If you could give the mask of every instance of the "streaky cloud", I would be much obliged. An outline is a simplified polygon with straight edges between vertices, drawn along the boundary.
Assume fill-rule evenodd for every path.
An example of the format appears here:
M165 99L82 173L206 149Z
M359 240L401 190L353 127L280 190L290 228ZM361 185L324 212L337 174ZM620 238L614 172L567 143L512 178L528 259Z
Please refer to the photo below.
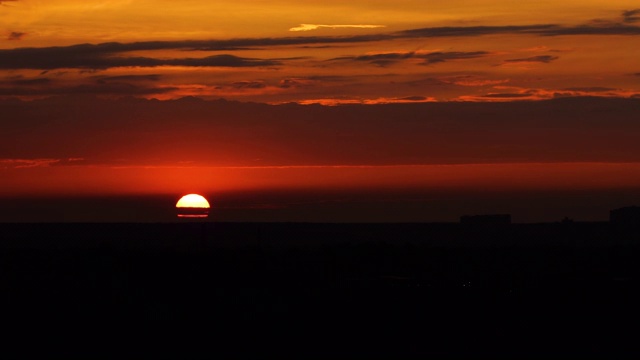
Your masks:
M541 56L536 56L524 58L508 59L503 62L507 63L549 63L558 59L560 58L558 56L546 55L539 55Z
M448 61L469 59L487 56L491 54L486 51L473 51L471 52L429 52L425 53L421 52L397 52L370 54L348 57L350 56L331 59L332 60L342 60L365 61L380 66L385 66L409 59L421 59L425 65L441 63Z
M546 30L534 32L535 34L543 36L560 36L583 35L640 35L640 27L636 26L620 24L608 24L606 25L583 25L571 27L561 27L551 28Z
M58 81L54 81L48 78L24 79L20 79L0 82L0 96L17 96L36 97L56 95L80 95L84 94L97 95L134 96L156 95L169 93L180 89L172 86L147 86L140 83L141 79L130 79L126 81L124 79L116 81L105 80L104 78L97 78L94 82L79 84L68 84Z
M20 48L8 50L0 50L0 69L31 69L48 70L66 68L89 69L104 69L118 67L148 67L171 66L198 67L242 67L273 66L282 64L278 60L246 58L225 54L196 58L180 58L166 59L146 57L116 57L111 55L118 52L106 46L85 44L76 46L64 47L34 48Z
M0 169L16 169L25 168L44 167L48 167L52 165L61 161L61 159L40 158L36 159L21 159L0 159Z
M156 82L162 80L162 75L158 74L146 74L144 75L129 75L107 76L101 76L97 77L98 83L121 82Z
M405 30L395 33L399 37L407 37L411 38L418 37L444 37L467 36L475 36L501 34L522 33L540 34L542 32L553 30L559 28L559 25L549 24L538 24L536 25L526 25L518 26L514 25L500 26L481 26L459 27L431 27Z
M595 92L605 92L616 91L620 89L605 87L570 87L568 88L564 88L563 90L573 91L578 92L588 92L586 93Z
M314 24L300 24L299 26L288 29L293 32L317 30L323 28L337 29L342 28L359 28L364 29L381 28L386 26L384 25L359 25L361 24L353 25L352 24L346 25L336 25Z
M632 9L634 10L630 10L624 11L622 12L623 20L626 23L632 23L640 21L640 9Z

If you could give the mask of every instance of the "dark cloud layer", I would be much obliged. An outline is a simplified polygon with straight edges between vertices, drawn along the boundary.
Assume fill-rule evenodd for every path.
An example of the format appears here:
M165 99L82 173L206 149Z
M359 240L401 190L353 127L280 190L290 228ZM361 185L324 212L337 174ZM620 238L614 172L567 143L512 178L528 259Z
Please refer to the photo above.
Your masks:
M623 20L626 23L630 23L639 22L640 20L640 9L632 9L634 10L629 10L622 12Z
M235 89L261 89L266 87L267 86L265 82L261 81L239 81L231 84L231 87Z
M539 34L559 28L559 25L547 24L542 24L538 25L510 26L483 26L461 27L434 27L413 29L401 31L395 34L401 37L407 37L411 38L416 37L445 37L464 36L462 37L500 34Z
M559 27L537 32L538 35L545 36L563 36L576 35L640 35L640 27L621 24L608 24L603 26L595 25L584 25L572 27Z
M135 57L113 56L116 52L107 44L93 45L86 44L66 47L30 48L20 48L9 50L0 50L0 69L41 69L48 70L64 68L97 69L104 69L116 67L147 67L170 66L205 67L247 67L280 65L279 61L238 57L233 55L222 54L199 58L185 58L165 59L145 57Z
M473 52L443 52L421 53L414 52L396 53L385 53L364 55L352 57L343 57L332 59L333 60L344 60L365 61L380 66L385 66L409 59L422 59L425 64L431 64L440 63L453 60L459 60L476 58L486 56L490 54L489 52L481 51L475 51Z
M35 78L31 79L11 79L7 81L3 82L0 82L0 86L4 85L13 86L26 86L41 85L48 84L52 82L51 79L47 78Z
M108 76L101 76L96 79L100 83L123 82L156 82L161 80L162 75L156 74L149 74L145 75L130 75Z
M17 79L11 79L0 82L0 96L43 96L71 94L114 95L119 96L137 96L162 94L178 90L174 87L164 86L150 86L143 84L146 82L154 82L160 79L153 75L130 76L125 75L126 76L102 77L96 77L90 82L82 84L69 84L49 78Z
M476 51L472 52L436 52L428 54L423 57L426 64L430 64L439 63L451 60L456 60L476 58L485 56L489 55L489 52L483 51Z
M560 58L558 56L544 55L539 55L541 56L536 56L524 58L510 59L503 61L506 63L528 63L532 62L549 63L558 59Z

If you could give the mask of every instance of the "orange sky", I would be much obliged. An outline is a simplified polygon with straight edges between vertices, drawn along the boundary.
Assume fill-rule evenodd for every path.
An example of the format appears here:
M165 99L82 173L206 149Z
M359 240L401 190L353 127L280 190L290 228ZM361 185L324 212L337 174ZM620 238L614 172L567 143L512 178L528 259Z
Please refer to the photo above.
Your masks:
M640 93L637 38L640 34L640 10L636 1L619 0L521 1L516 4L509 0L425 2L421 0L381 1L276 1L254 0L243 1L93 0L19 0L0 3L0 96L32 97L81 92L110 96L129 95L165 99L188 95L276 103L294 101L303 103L378 102L447 100L502 101L551 98L558 95L636 96Z

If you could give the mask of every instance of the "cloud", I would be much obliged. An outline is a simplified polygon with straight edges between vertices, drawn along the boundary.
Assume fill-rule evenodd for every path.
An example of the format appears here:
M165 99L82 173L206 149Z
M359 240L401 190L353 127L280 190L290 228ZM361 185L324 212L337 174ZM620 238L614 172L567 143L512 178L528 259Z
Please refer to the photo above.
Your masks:
M402 31L395 33L400 37L407 37L411 38L418 37L436 37L475 36L501 34L508 33L512 34L521 33L528 33L537 34L541 32L555 29L559 26L551 24L541 24L539 25L531 25L517 26L513 25L507 26L483 26L461 27L435 27L412 29Z
M124 82L156 82L161 80L162 75L158 74L148 74L144 75L130 75L108 76L102 76L96 78L99 83Z
M458 99L464 101L501 101L534 100L546 100L560 98L582 98L586 97L611 98L632 98L638 94L637 90L611 88L605 87L575 87L559 89L533 88L526 88L499 86L495 86L494 89L506 90L500 93L489 93L482 95L462 95Z
M12 33L11 31L7 37L7 40L13 41L22 40L22 38L27 34L24 32L20 32L12 31Z
M494 79L496 80L488 79L484 79L477 76L469 75L464 75L460 76L454 76L440 77L436 79L442 83L468 87L477 87L503 84L509 82L509 79Z
M481 57L489 55L491 53L484 51L475 51L473 52L429 52L425 53L421 52L393 52L385 53L369 54L351 57L345 57L335 58L331 60L343 60L366 61L379 66L385 66L393 64L397 62L409 59L422 59L425 65L439 63L454 60L461 60Z
M230 84L231 87L235 89L262 89L267 87L267 84L263 81L237 81L239 82L234 82Z
M48 158L39 158L27 159L23 158L15 159L4 159L0 158L0 170L5 169L21 169L28 168L45 167L65 165L77 165L84 162L86 160L83 158L76 157L72 158L62 158L58 159Z
M605 87L572 87L568 88L564 88L563 90L573 91L578 92L608 92L620 90L618 89Z
M426 64L431 64L444 62L452 60L461 60L482 57L489 55L489 52L483 51L475 51L473 52L437 52L426 54L423 58Z
M295 32L316 30L322 28L338 29L341 28L359 28L364 29L379 28L386 27L383 25L334 25L312 24L300 24L299 26L295 27L289 29L289 31Z
M94 95L137 96L164 94L178 90L178 87L168 86L147 86L141 83L145 76L122 76L120 77L100 77L94 78L91 82L79 84L69 84L59 81L55 81L48 78L20 79L14 79L0 82L0 96L32 96L37 97L55 95L90 94ZM123 78L116 81L112 78Z
M414 38L427 37L465 37L502 34L523 34L543 36L560 36L583 35L640 35L640 27L607 21L603 23L592 23L584 25L570 26L563 26L555 24L544 24L517 26L513 25L501 26L484 26L462 27L436 27L405 30L394 34L398 37Z
M52 165L61 161L60 159L0 159L0 169L16 169L25 168L44 167L48 167Z
M84 44L64 47L28 48L5 49L0 51L0 69L33 69L48 70L64 68L93 69L104 69L118 67L147 67L170 66L201 67L245 67L272 66L282 64L277 60L246 58L225 54L196 58L178 58L168 59L162 58L140 57L112 56L120 52L120 46L113 47L109 44L92 45Z
M48 84L52 82L52 80L48 78L43 78L25 79L19 78L21 79L12 79L8 81L4 82L0 82L0 86L4 85L17 86L24 86L43 85Z
M528 93L492 93L490 94L485 95L482 97L489 98L522 98L529 97L532 95Z
M547 36L559 36L582 35L640 35L640 27L617 24L609 24L604 26L592 25L584 25L572 27L559 27L555 29L551 29L544 31L538 32L538 35Z
M418 102L430 100L426 97L422 96L408 96L410 97L398 98L397 99L397 100L404 101L414 101Z
M434 97L414 96L400 98L396 97L389 98L385 97L373 98L362 98L344 97L328 98L308 99L298 102L302 105L320 105L332 107L343 105L373 105L392 104L415 103L437 102L437 101Z
M311 86L318 81L318 79L304 78L286 78L279 81L279 87L287 89L290 88L302 88Z
M258 49L281 46L321 47L334 46L338 44L351 44L403 39L414 39L436 37L468 37L503 34L539 36L616 35L640 35L640 27L633 24L640 15L640 8L622 12L622 20L590 23L573 26L566 26L555 24L512 25L498 26L464 26L419 28L400 31L365 35L246 38L219 40L150 41L126 43L113 42L96 44L82 44L54 47L0 49L0 69L31 69L48 70L70 68L90 70L118 67L147 67L170 66L201 67L245 67L278 66L291 59L268 59L248 58L227 54L220 54L204 57L162 58L151 55L141 56L132 55L133 52L146 51L180 50L196 52L201 51L220 51ZM483 52L445 52L426 55L420 52L406 53L377 54L360 57L356 60L367 61L380 66L386 66L407 58L422 58L425 64L433 64L450 60L474 58L487 55ZM306 30L328 27L337 28L343 27L378 28L383 25L337 25L303 24ZM548 62L556 59L546 55L539 57L531 57L529 62ZM17 40L23 37L24 33L12 32L8 38ZM522 59L512 59L512 63Z
M623 11L622 13L623 19L623 22L628 23L632 23L640 21L640 9L634 9L632 10Z
M541 56L536 56L524 58L510 59L504 60L504 63L512 64L515 63L549 63L558 59L560 58L558 56L544 55L539 55Z

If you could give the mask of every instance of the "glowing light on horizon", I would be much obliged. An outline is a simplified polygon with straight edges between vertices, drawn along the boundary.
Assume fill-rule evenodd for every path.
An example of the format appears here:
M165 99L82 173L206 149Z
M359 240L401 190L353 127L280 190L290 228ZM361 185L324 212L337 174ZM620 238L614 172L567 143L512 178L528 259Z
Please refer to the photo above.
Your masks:
M210 205L208 201L202 196L197 194L189 194L182 197L176 204L176 208L192 208L209 209Z
M189 194L184 196L180 199L176 205L178 211L177 218L207 218L209 213L210 205L208 201L202 196L197 194Z

